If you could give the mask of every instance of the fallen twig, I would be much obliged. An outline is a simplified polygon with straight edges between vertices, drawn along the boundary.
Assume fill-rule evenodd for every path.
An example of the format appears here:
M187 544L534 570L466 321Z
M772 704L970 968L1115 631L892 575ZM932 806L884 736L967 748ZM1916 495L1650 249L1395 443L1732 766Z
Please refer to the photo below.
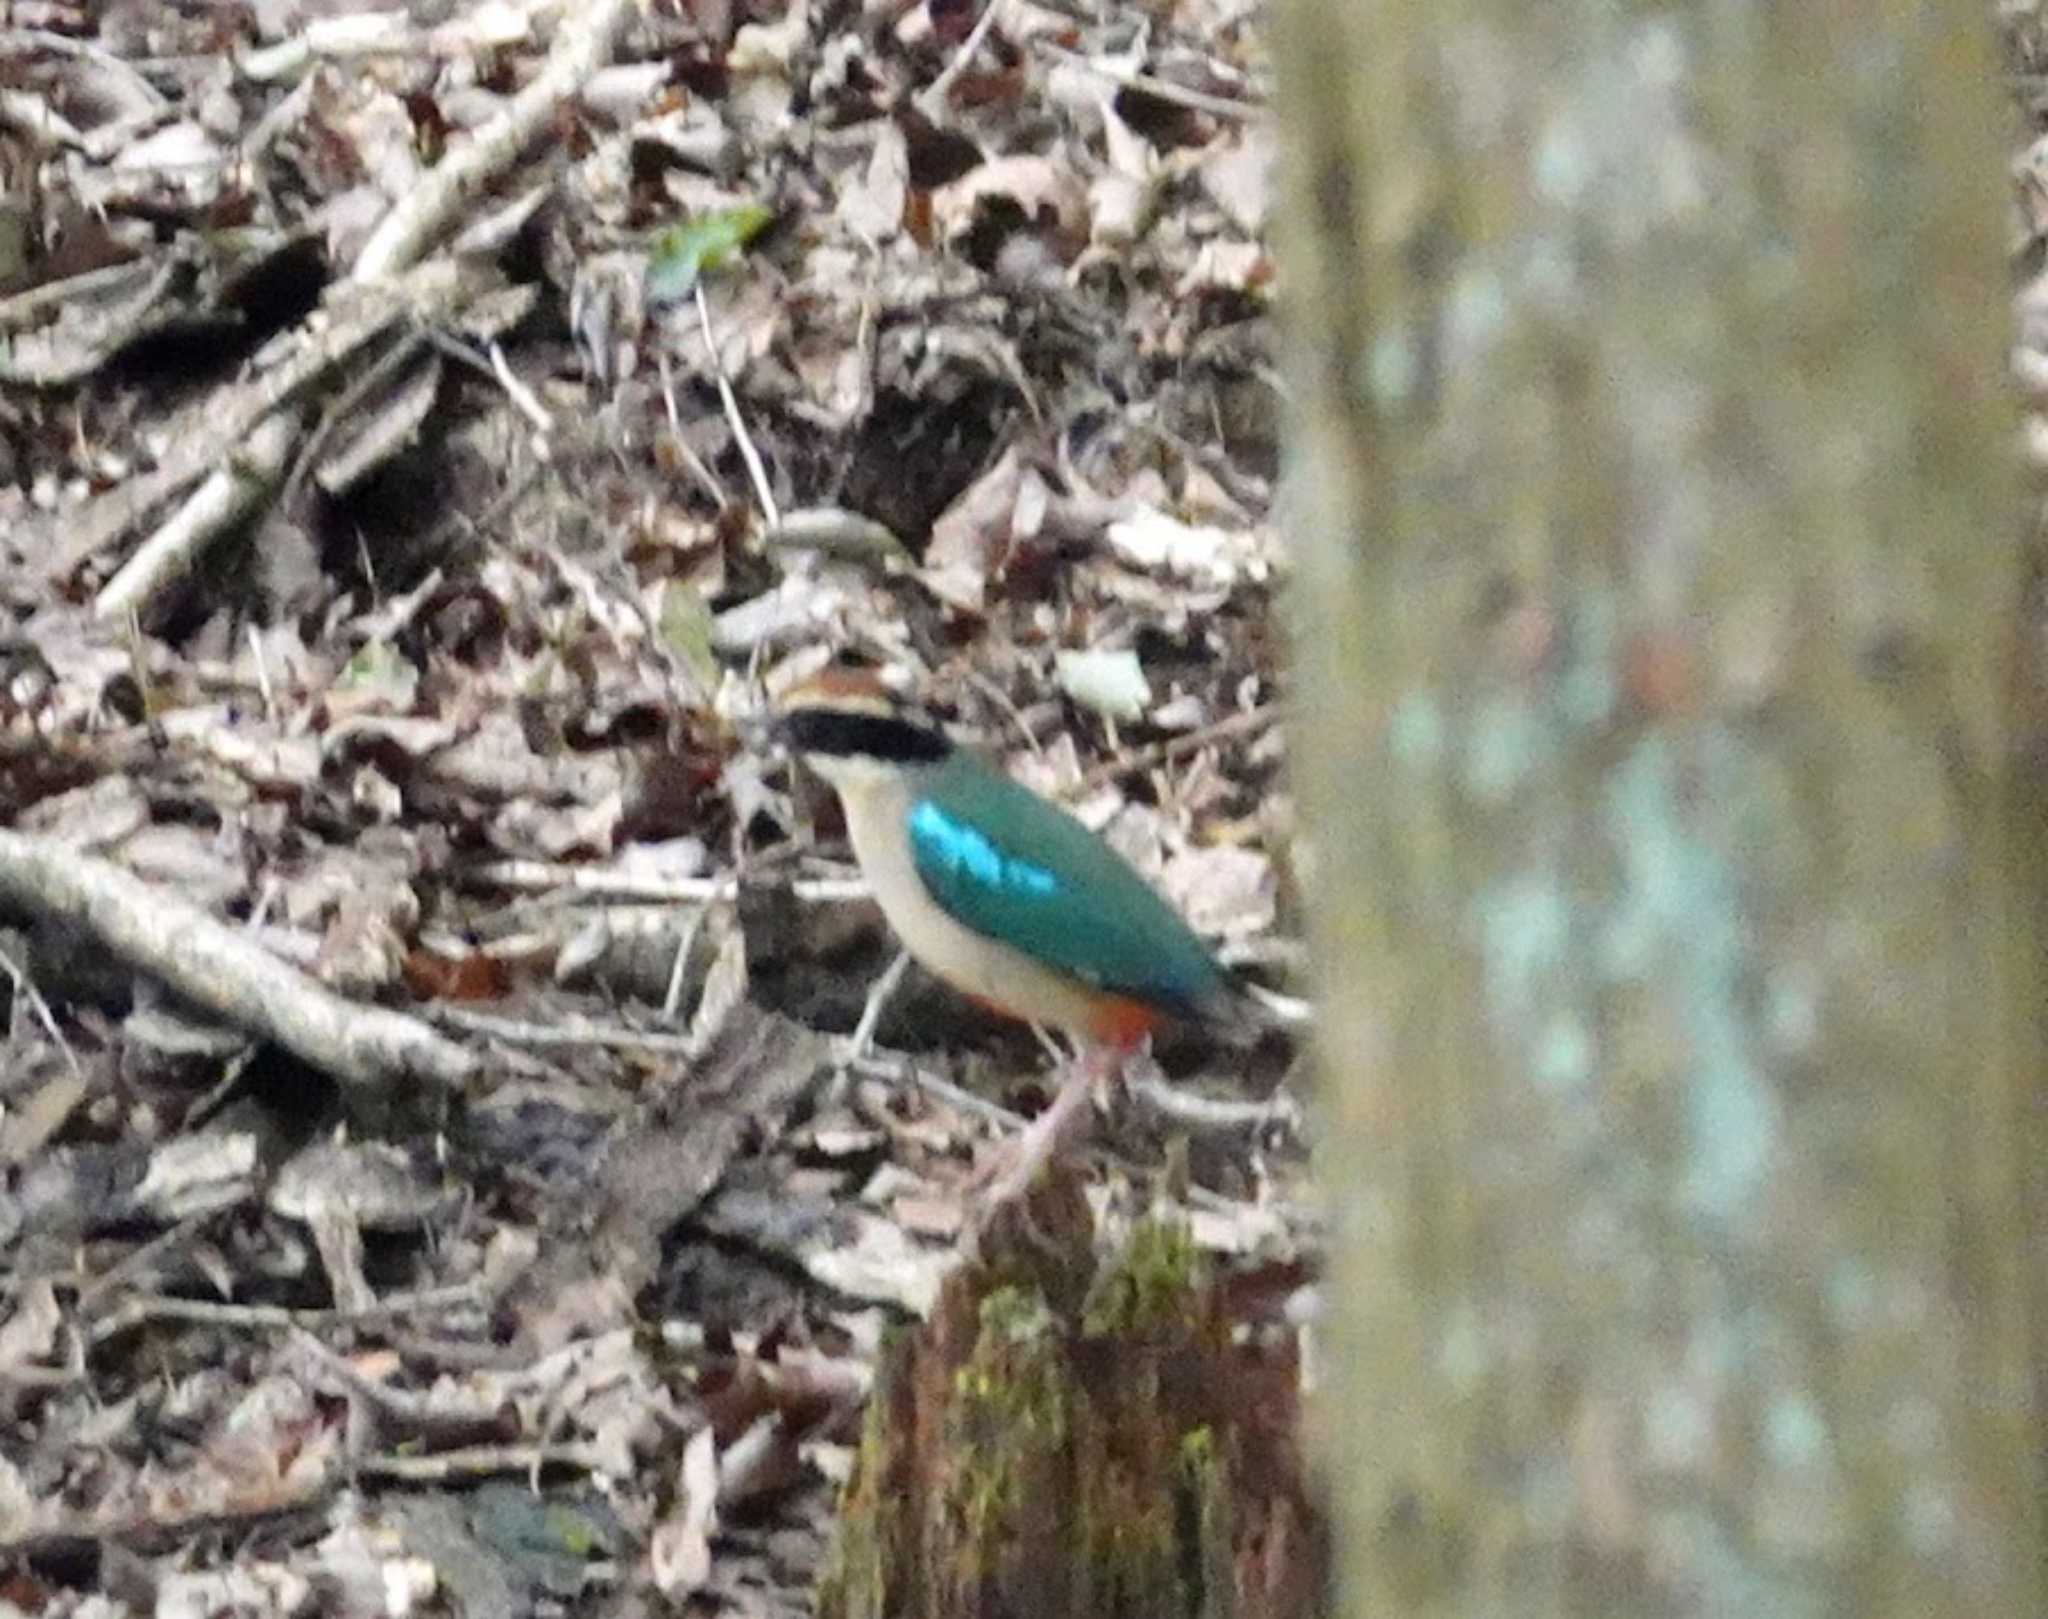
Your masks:
M369 1325L420 1315L440 1317L461 1306L481 1304L487 1297L487 1291L474 1280L390 1297L358 1309L312 1309L225 1303L168 1295L129 1295L92 1323L90 1341L97 1344L151 1321L174 1321L225 1329L248 1328L271 1330Z
M362 1085L413 1077L458 1086L475 1071L476 1058L413 1016L346 1000L209 915L115 865L55 839L0 831L0 894L40 914L67 919L207 1012L273 1040L337 1079Z
M395 321L409 314L424 320L440 319L460 301L466 280L453 263L429 264L389 286L355 288L336 294L323 309L322 324L308 328L297 352L270 372L195 407L167 430L171 446L158 468L137 475L78 508L69 509L46 519L47 547L24 546L26 555L47 550L46 576L60 581L159 505L217 467L230 447L249 441L267 428L266 419Z
M1276 702L1236 713L1172 738L1115 755L1083 773L1071 796L1082 796L1130 774L1184 757L1220 741L1260 733L1280 720L1284 710Z
M709 494L718 510L723 511L729 506L729 499L718 477L688 440L684 432L676 402L673 381L673 368L667 347L657 350L657 360L666 417L669 425L672 445L683 462Z
M1267 116L1267 108L1261 103L1218 96L1188 88L1139 70L1128 68L1099 56L1089 56L1049 41L1034 40L1034 46L1114 83L1160 100L1217 117L1242 121L1252 121Z
M596 0L585 6L564 8L547 62L541 70L498 114L466 140L453 145L443 160L386 215L356 258L352 279L371 282L412 265L436 235L477 196L487 179L504 168L543 130L561 103L575 96L588 78L609 60L616 37L635 8L634 0Z
M134 1289L143 1274L181 1248L226 1211L216 1206L191 1214L136 1248L107 1270L80 1284L76 1306L83 1315L91 1316L105 1298Z
M865 1051L847 1053L838 1060L849 1072L916 1090L998 1128L1010 1131L1022 1131L1030 1121L1023 1115L968 1090L904 1056L883 1053L871 1047Z
M32 140L48 146L63 146L79 149L87 144L84 135L66 119L49 107L44 98L25 91L0 90L0 126L10 127Z
M1282 1092L1261 1100L1237 1100L1199 1096L1156 1076L1126 1075L1126 1087L1135 1099L1181 1131L1226 1132L1278 1128L1298 1134L1303 1124L1303 1111L1298 1102Z
M116 617L140 606L166 584L190 570L201 549L252 509L278 482L298 426L297 412L279 411L262 419L244 443L230 448L222 464L127 560L94 600L94 615L103 618Z
M1004 8L1004 0L989 0L980 17L954 56L918 97L919 108L927 118L938 123L942 118L951 88L978 52Z
M220 508L234 475L217 470L227 446L282 436L287 451L299 428L295 421L273 417L294 395L405 311L433 323L458 296L463 279L454 263L437 261L406 274L436 233L539 133L556 107L608 58L615 37L633 8L633 0L597 0L591 6L566 12L547 64L497 117L452 151L430 175L391 209L356 259L347 285L331 298L324 317L333 324L278 370L233 393L227 403L211 399L186 431L171 433L172 447L161 466L50 522L48 576L61 580L158 506L210 471L215 476L166 527L165 553L188 556L221 525L207 516ZM146 596L152 580L138 575L124 593L130 602ZM430 289L442 291L444 307L420 307L435 302ZM369 285L404 275L400 287Z
M667 1030L644 1030L621 1024L600 1025L579 1017L561 1021L540 1022L503 1017L449 1004L438 1004L431 1008L433 1019L449 1027L521 1047L538 1048L575 1046L681 1056L695 1056L703 1043L689 1035Z
M707 904L733 901L740 894L740 880L735 877L669 878L643 876L615 869L526 859L491 862L467 869L460 874L465 882L519 892L553 892L566 889L601 898ZM807 903L847 903L870 897L867 881L859 878L794 879L787 887L797 901Z
M12 981L18 994L24 996L31 1010L62 1054L73 1076L81 1076L83 1071L75 1052L64 1036L47 1003L34 983L5 950L0 950L0 968Z
M403 334L360 374L327 407L295 457L279 500L286 512L292 509L299 491L344 418L407 365L425 345L432 327Z
M886 1006L908 969L911 958L908 951L899 949L890 965L871 988L860 1019L847 1042L841 1059L842 1064L866 1055L872 1044L875 1029Z
M755 489L766 527L771 532L780 527L781 517L766 475L765 466L746 426L717 346L702 285L700 280L694 289L696 306L709 364L738 447Z
M0 56L30 56L40 53L65 56L88 62L99 79L95 87L112 106L109 110L118 119L164 113L170 105L166 97L128 61L92 41L50 29L14 28L0 30Z
M609 1457L598 1445L571 1443L538 1445L477 1446L430 1455L394 1454L361 1458L354 1464L359 1475L413 1483L435 1483L500 1474L530 1475L540 1470L559 1467L597 1474L609 1472Z

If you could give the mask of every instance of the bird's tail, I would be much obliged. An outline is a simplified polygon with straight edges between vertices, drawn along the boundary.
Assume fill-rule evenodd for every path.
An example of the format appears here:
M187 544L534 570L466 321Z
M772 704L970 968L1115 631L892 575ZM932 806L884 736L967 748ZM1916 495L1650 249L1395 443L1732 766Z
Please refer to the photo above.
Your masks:
M1231 972L1227 989L1202 1009L1201 1023L1209 1032L1229 1046L1252 1047L1267 1030L1279 1029L1298 1036L1305 1033L1313 1021L1313 1007L1309 1001L1268 988Z

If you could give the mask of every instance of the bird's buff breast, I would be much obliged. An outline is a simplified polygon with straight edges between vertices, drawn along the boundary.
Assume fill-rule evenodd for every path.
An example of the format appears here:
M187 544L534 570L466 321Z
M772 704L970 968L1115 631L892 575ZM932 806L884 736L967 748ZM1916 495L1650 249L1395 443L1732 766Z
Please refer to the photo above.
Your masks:
M841 784L840 792L855 853L885 916L908 950L927 970L982 1004L1012 1016L1057 1026L1121 1048L1132 1045L1154 1026L1157 1016L1144 1004L1103 991L957 921L933 900L916 870L906 827L915 795L907 782L887 780Z

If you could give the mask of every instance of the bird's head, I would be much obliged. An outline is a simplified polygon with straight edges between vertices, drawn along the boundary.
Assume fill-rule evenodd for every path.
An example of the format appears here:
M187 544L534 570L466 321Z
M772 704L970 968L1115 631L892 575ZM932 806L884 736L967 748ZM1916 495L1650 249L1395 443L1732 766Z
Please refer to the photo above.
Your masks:
M939 763L953 752L953 744L930 719L919 714L871 670L832 667L790 689L777 703L776 733L781 740L823 779L841 790L893 776L905 769Z

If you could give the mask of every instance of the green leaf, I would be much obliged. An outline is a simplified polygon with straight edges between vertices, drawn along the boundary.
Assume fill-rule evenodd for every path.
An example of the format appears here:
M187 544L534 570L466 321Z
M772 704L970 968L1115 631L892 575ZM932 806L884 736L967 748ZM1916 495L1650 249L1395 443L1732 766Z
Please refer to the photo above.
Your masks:
M335 689L358 698L374 697L399 709L409 706L417 690L418 670L398 649L383 641L369 641L357 650L339 672L335 681Z
M714 689L720 675L713 642L713 614L701 591L689 580L669 580L664 587L658 619L661 640L673 651L704 690Z
M722 267L773 220L773 211L763 205L750 203L692 218L662 231L655 239L645 276L645 291L650 304L658 305L678 301L689 294L703 273Z

